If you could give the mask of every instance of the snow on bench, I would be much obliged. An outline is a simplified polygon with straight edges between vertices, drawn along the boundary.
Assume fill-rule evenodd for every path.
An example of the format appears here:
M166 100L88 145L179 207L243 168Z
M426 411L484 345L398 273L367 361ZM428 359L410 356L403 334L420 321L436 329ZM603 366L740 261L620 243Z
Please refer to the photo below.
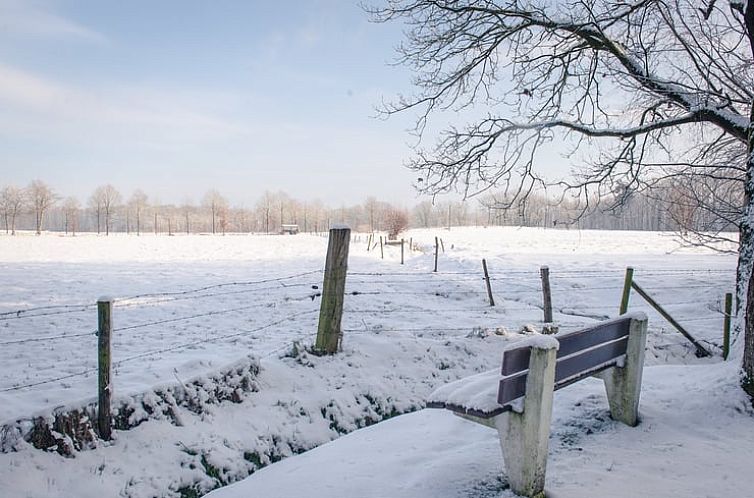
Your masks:
M537 336L512 344L503 353L502 368L474 375L443 386L431 394L427 403L428 408L445 408L464 418L496 428L500 436L506 468L512 491L527 496L543 496L553 392L587 377L597 375L604 380L612 418L634 427L638 422L638 407L646 341L647 319L643 313L631 313L578 331L552 336Z

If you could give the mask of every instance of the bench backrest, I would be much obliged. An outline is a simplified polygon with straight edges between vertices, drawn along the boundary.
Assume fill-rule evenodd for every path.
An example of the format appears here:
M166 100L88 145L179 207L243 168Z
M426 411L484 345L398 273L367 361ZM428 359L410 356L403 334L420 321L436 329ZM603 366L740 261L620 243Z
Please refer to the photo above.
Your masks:
M625 317L609 321L589 328L555 336L559 342L555 375L555 390L559 389L600 371L616 366L625 355L627 348L631 317ZM526 390L526 382L531 352L531 345L507 350L503 354L502 370L503 378L500 382L498 392L498 403L504 405L524 395Z

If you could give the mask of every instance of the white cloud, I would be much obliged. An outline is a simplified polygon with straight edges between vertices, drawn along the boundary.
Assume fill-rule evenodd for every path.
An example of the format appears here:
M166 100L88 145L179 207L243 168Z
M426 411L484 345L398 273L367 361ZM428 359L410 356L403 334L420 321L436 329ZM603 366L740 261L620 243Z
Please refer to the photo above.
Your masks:
M0 127L7 133L42 133L47 137L67 138L76 137L80 138L96 136L112 139L129 139L163 148L167 146L219 140L248 134L253 131L249 126L219 114L208 111L217 95L183 94L171 91L119 86L99 89L86 89L73 87L0 63L0 104L4 112L0 114ZM226 111L232 98L223 96L216 107Z
M4 34L39 37L68 38L97 42L101 42L106 39L103 35L87 27L54 13L47 2L32 0L0 0L0 34Z
M105 36L100 33L52 12L47 3L33 0L0 0L0 34L40 37L59 38L70 38L88 41L101 42L105 40Z

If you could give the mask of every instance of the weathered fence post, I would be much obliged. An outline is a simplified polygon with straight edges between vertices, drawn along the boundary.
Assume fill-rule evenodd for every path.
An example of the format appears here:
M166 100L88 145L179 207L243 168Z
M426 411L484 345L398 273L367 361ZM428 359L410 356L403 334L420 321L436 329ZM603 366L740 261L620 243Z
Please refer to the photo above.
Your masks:
M405 264L404 263L404 239L401 239L401 265Z
M495 305L492 293L490 278L488 273L488 269L486 259L482 259L482 263L484 274L484 279L486 283L486 287L490 304L490 306L495 306Z
M367 252L371 251L370 250L371 243L373 235L374 234L369 234L367 241Z
M696 347L696 353L697 357L707 357L712 356L711 352L707 349L685 330L686 329L682 326L643 289L633 280L630 286L665 319Z
M729 354L730 346L730 327L731 323L732 303L732 293L726 293L725 298L725 307L724 324L723 343L722 352L724 360L727 360Z
M98 427L100 437L105 440L111 440L111 403L112 395L111 372L111 344L113 299L109 297L102 297L97 301L98 317Z
M620 307L619 314L621 315L627 313L628 309L631 288L632 288L633 277L634 269L631 267L627 267L625 277L622 297Z
M384 251L383 238L384 237L380 236L380 243L381 259L384 259Z
M541 281L543 296L544 323L551 323L553 320L552 307L551 292L549 278L549 266L542 266L540 270L541 276Z
M438 264L438 259L439 243L437 235L435 238L435 246L434 267L434 272L437 272Z
M342 225L330 229L323 283L322 296L317 336L314 350L322 354L333 354L337 352L341 338L341 325L350 236L350 228Z
M414 248L413 247L413 239L411 236L409 243L409 251L412 252L413 252Z
M441 246L441 249L443 254L445 253L444 244L443 240L440 237L439 241Z

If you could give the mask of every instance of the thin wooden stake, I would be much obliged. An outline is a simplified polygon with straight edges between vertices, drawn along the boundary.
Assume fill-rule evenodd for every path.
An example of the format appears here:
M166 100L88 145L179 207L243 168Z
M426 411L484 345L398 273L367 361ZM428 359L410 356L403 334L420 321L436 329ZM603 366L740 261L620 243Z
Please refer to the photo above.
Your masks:
M341 326L350 236L350 227L339 227L330 229L322 292L322 297L317 336L314 350L322 354L333 354L337 352L342 337Z
M434 266L434 272L437 272L438 266L438 259L439 243L437 235L435 238L435 245Z
M722 352L724 360L727 360L729 354L730 346L730 328L731 324L732 302L732 293L726 293L725 298L725 313L724 320L723 343Z
M384 237L380 236L380 243L381 259L384 259L384 251L383 238Z
M711 353L686 331L679 323L639 286L636 282L632 282L631 287L648 303L675 328L694 345L697 349L696 353L698 357L704 357L711 356Z
M486 285L490 306L494 307L495 305L491 287L490 277L489 277L487 264L486 259L482 259L482 263L484 274L484 278Z
M445 253L444 244L443 240L441 238L439 239L443 255Z
M414 248L413 247L413 239L411 236L409 243L409 251L412 252L413 252Z
M631 267L627 267L625 277L622 297L620 307L619 314L621 315L627 313L629 304L630 294L633 278L634 269Z
M112 315L113 302L112 298L102 297L97 301L98 315L98 424L99 434L102 439L107 440L111 440L111 402L112 396L111 373L111 349Z
M541 276L541 281L543 296L544 323L551 323L553 320L552 307L551 292L549 280L549 266L542 266L540 270Z
M370 250L371 243L372 237L373 234L369 234L367 241L367 252L371 251Z
M404 263L404 239L401 239L401 265L405 264Z

